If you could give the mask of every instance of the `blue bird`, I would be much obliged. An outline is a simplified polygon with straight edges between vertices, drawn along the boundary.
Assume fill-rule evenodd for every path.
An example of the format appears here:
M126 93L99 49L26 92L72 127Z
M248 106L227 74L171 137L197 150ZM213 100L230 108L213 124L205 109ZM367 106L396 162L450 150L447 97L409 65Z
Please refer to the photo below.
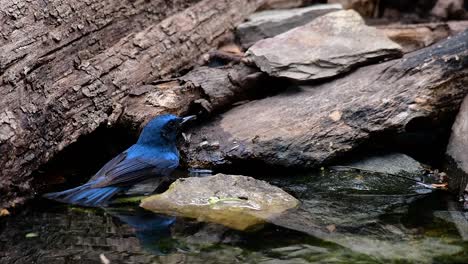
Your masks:
M190 116L182 118L172 115L166 114L157 117L151 120L143 129L137 142L126 150L108 162L86 183L75 188L59 192L45 194L44 197L62 202L86 206L100 206L104 205L116 194L129 188L133 185L155 176L158 177L169 176L173 170L177 168L179 164L179 154L176 144L176 138L182 124L193 118L195 116Z

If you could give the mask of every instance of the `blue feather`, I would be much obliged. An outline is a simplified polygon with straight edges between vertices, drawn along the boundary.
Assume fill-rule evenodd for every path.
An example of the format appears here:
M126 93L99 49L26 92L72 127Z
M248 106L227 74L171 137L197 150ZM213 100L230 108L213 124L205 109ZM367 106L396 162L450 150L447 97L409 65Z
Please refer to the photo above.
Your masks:
M168 176L179 164L179 153L176 146L176 137L180 127L188 118L180 118L173 115L162 115L155 118L148 123L143 130L136 144L131 147L108 162L85 184L72 189L59 192L45 194L44 197L62 202L88 206L100 206L104 205L118 193L127 189L136 183L141 182L151 177L157 177Z

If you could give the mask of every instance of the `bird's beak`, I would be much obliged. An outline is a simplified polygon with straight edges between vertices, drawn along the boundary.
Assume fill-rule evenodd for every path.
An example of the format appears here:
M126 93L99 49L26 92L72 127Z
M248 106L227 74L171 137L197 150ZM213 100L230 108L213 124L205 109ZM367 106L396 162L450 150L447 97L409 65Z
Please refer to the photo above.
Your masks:
M190 120L195 119L196 117L196 115L193 115L189 116L183 117L181 122L180 123L181 125L184 124Z

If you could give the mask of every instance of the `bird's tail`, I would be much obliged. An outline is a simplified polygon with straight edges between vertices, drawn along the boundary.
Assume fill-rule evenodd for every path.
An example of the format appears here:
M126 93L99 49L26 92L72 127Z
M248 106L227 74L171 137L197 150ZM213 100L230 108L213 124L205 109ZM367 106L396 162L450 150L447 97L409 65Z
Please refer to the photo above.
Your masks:
M60 192L48 193L44 195L44 197L50 199L62 202L67 203L75 204L85 206L100 206L104 205L117 193L123 189L120 187L110 187L94 188L90 187L95 183L91 182L72 189L67 190Z

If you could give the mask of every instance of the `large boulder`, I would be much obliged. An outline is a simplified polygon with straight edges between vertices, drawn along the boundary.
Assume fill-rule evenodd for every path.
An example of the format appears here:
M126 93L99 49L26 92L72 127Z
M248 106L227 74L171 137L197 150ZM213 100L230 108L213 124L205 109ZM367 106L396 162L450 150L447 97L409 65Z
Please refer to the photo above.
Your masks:
M249 177L243 176L217 174L213 176L184 178L178 180L169 187L169 190L164 193L149 197L142 200L141 207L155 212L191 218L195 218L201 221L205 221L217 223L236 229L241 230L249 229L262 224L272 218L276 217L289 209L296 207L300 202L279 188L271 185L266 182Z
M342 9L341 5L337 4L327 4L323 5L315 5L307 7L281 10L269 10L257 12L248 17L247 21L239 25L236 29L236 33L243 47L247 48L251 46L259 40L272 37L296 27L301 26L324 14Z
M190 143L181 149L192 167L205 167L236 166L241 168L248 164L310 168L333 162L356 149L393 135L424 129L425 125L437 127L455 112L468 91L468 32L467 31L430 47L408 54L402 59L364 67L342 78L322 84L300 86L277 95L238 106L207 123L192 129ZM388 140L386 144L395 144Z
M455 162L455 166L459 166L458 167L460 173L455 173L451 175L449 183L449 187L453 190L457 192L462 199L465 190L468 190L468 95L464 100L462 104L455 122L452 128L452 132L447 149L447 155Z
M364 21L356 11L349 10L347 11L337 11L322 16L305 25L291 30L271 38L259 41L248 50L246 54L261 70L274 77L285 77L299 81L304 81L331 77L346 72L361 65L385 59L399 57L403 54L401 47L386 37L383 33L376 29L365 25Z

